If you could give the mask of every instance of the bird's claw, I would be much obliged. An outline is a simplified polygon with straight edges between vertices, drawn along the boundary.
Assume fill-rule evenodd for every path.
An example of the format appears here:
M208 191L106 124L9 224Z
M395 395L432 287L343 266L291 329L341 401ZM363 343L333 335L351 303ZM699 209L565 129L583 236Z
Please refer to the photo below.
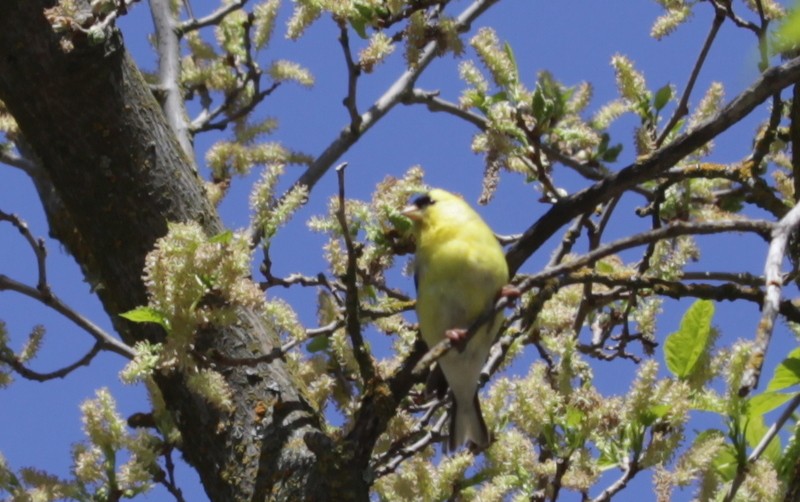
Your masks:
M458 344L463 343L466 337L468 330L461 328L450 329L445 332L445 336L454 344Z
M510 298L509 306L518 298L522 295L521 291L513 285L509 284L502 287L497 296L499 300L499 298Z

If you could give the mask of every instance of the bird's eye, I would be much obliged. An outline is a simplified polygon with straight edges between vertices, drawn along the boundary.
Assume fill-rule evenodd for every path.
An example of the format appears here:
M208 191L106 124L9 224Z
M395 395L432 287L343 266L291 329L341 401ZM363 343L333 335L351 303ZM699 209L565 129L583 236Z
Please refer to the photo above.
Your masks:
M422 209L433 204L434 202L428 194L425 194L415 199L413 203L417 208Z

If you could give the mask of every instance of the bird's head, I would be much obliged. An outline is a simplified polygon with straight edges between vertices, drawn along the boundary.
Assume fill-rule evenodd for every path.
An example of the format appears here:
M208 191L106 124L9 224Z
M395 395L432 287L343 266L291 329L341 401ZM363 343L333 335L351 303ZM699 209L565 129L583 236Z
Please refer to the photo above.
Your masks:
M452 216L462 211L464 207L468 207L466 203L459 197L451 193L441 189L433 189L418 197L402 210L401 213L410 219L418 226L424 226L431 221L440 219L441 216L446 215Z

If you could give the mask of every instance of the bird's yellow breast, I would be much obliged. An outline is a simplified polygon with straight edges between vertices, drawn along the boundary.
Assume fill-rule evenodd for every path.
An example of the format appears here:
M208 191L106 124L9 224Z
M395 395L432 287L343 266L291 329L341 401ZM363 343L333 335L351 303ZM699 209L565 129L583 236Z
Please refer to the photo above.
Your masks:
M464 233L458 228L431 229L428 235L421 235L418 243L417 256L418 299L417 308L422 334L427 343L434 344L443 337L446 330L456 328L468 328L485 311L493 304L498 292L508 282L508 273L502 250L487 227L488 236L480 232Z

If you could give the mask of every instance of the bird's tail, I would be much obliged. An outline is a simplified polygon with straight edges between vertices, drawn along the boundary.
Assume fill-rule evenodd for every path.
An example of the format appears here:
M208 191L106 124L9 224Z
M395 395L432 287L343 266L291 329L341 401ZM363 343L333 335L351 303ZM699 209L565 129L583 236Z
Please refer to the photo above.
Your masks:
M472 402L460 402L454 397L450 420L450 434L448 448L448 452L453 452L458 447L468 441L475 445L477 448L482 449L489 445L489 436L486 424L483 418L477 391L476 391Z

